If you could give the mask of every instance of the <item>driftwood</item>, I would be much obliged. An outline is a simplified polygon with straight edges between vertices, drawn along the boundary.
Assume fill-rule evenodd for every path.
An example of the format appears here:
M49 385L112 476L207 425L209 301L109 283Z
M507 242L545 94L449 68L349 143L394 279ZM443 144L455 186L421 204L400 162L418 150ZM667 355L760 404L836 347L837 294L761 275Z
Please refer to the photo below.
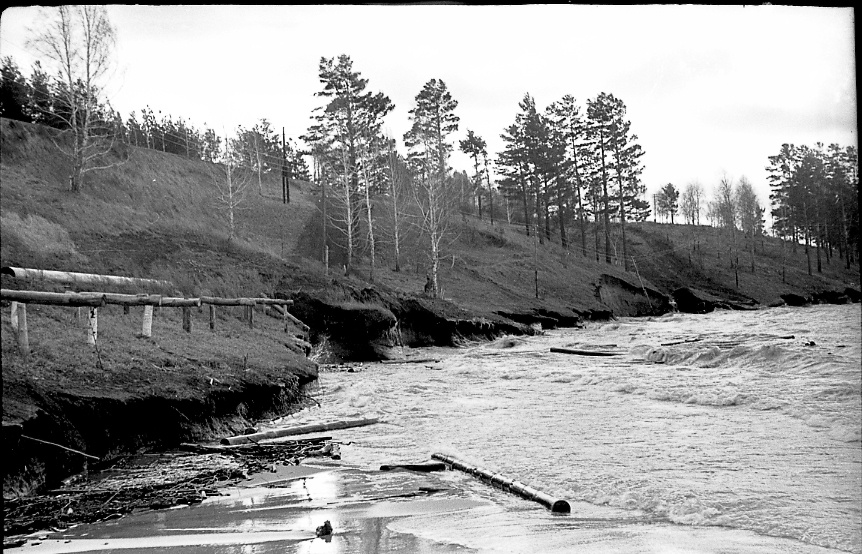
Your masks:
M231 445L246 444L250 442L257 442L261 440L293 435L297 435L325 431L371 425L379 422L379 418L366 418L368 419L348 420L318 424L313 424L301 426L277 429L269 431L231 437L221 439L220 443L223 445Z
M394 360L383 360L379 363L386 364L406 364L429 363L436 363L440 362L440 359L427 358L425 359L416 359Z
M443 462L423 462L425 463L413 464L385 464L380 466L380 471L388 471L398 469L404 469L413 471L424 472L442 471L446 469L447 465Z
M101 460L96 456L95 456L55 443L48 441L27 436L22 434L21 437L30 440L63 449L85 457L96 460Z
M695 338L693 339L686 339L681 341L677 341L665 343L661 343L661 346L669 346L687 343L697 342L703 339L699 338Z
M535 501L547 507L556 513L570 513L571 509L569 503L565 500L559 499L537 490L522 483L486 469L468 464L456 458L444 454L434 453L432 458L442 461L449 466L488 481L492 484L516 494L525 499Z
M253 451L263 449L293 449L301 447L316 446L327 441L333 440L331 436L324 436L304 439L288 440L275 443L270 443L260 444L252 442L234 445L205 445L193 443L181 443L178 447L182 450L198 453L209 453L228 454L236 452Z
M549 352L558 353L586 356L615 356L620 355L620 353L599 351L581 350L552 347Z

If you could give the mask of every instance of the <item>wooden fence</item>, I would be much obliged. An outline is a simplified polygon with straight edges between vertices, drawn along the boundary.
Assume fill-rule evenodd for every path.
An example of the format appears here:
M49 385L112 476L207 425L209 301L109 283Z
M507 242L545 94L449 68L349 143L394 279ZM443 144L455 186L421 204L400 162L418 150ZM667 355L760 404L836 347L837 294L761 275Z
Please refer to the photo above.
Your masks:
M29 340L27 326L27 304L37 304L89 308L87 340L90 345L96 345L98 330L98 309L109 304L124 306L124 312L128 313L128 306L143 306L142 337L152 337L152 320L154 307L177 307L183 310L182 327L186 332L191 333L191 307L200 307L205 304L209 306L209 328L215 331L216 306L244 306L245 316L250 328L254 329L254 315L256 306L269 307L283 319L285 332L289 332L291 324L297 326L304 335L310 330L307 325L288 312L287 307L293 304L292 300L265 298L232 298L212 297L184 298L147 294L132 295L128 294L93 292L74 292L68 291L64 293L5 289L0 289L0 300L11 301L11 318L12 326L17 335L19 350L25 358L29 355ZM292 339L308 354L310 346L306 340L296 338Z

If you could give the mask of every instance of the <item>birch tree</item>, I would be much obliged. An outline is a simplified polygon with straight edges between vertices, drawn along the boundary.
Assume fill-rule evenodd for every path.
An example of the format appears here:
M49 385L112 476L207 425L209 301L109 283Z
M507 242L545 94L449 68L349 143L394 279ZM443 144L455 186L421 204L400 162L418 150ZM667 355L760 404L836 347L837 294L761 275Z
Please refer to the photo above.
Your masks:
M435 299L442 295L439 283L439 265L442 242L447 233L450 220L452 194L448 190L448 159L453 147L447 138L458 129L459 118L453 113L458 103L453 99L444 82L438 79L430 79L415 98L415 106L409 111L412 128L405 134L404 139L410 153L408 158L416 178L416 199L421 215L421 224L429 239L429 254L431 269L429 274L430 286L429 294Z
M71 191L80 192L84 176L88 172L109 167L116 163L106 163L100 159L113 147L113 141L98 136L94 133L98 118L99 97L112 66L112 61L115 45L115 31L108 17L105 6L85 5L81 6L60 6L48 12L39 30L34 32L27 43L57 70L60 78L55 94L55 117L61 117L71 136L71 149L55 143L62 152L72 160L72 172L70 177Z
M224 210L227 216L229 233L228 240L232 240L236 235L236 219L237 213L245 199L250 180L247 173L240 172L230 146L231 142L226 137L224 155L221 163L214 166L212 177L213 184L217 192L216 198L219 209Z

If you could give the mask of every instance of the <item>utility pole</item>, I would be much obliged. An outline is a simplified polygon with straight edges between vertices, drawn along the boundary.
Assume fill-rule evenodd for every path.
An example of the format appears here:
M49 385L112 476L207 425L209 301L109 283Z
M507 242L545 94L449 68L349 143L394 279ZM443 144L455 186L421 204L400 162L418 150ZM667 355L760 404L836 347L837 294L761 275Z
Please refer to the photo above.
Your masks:
M283 160L282 171L283 203L285 204L290 203L289 182L289 171L286 153L286 144L285 129L283 126L282 143L282 148Z

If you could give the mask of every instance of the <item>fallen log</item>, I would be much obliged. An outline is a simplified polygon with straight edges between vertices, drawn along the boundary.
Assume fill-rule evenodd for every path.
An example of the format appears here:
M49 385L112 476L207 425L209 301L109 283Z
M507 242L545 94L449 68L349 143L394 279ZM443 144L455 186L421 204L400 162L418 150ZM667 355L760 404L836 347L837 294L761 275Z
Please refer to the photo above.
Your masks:
M455 458L444 454L434 453L432 458L442 461L449 466L486 480L504 490L515 493L525 499L535 501L545 506L555 513L570 513L571 509L569 503L565 500L555 498L520 482L480 467L473 466Z
M425 463L413 464L385 464L380 466L380 471L388 471L398 469L404 469L412 471L425 472L441 471L446 469L447 465L443 462L423 462Z
M173 284L168 281L128 277L72 272L11 267L2 267L0 273L12 276L16 279L40 280L53 282L97 284L126 285L135 286L173 288Z
M620 355L620 353L599 351L581 350L552 347L549 352L558 353L586 356L615 356Z
M357 427L371 425L379 422L379 418L366 418L368 419L348 420L318 424L312 424L294 427L277 429L269 431L231 437L221 439L220 444L225 445L234 445L251 443L266 439L277 438L285 436L305 434L324 431Z
M181 450L199 453L221 453L251 451L261 449L284 449L297 448L305 446L315 446L328 441L332 440L332 436L324 436L311 438L282 441L275 443L258 444L251 442L243 444L231 445L205 445L193 443L181 443L178 448Z
M379 363L386 364L407 364L430 363L439 363L440 359L427 358L423 359L416 359L394 360L383 360Z
M688 343L696 342L702 340L701 338L695 338L693 339L686 339L681 341L677 341L665 343L661 343L661 346L669 346L681 344Z

